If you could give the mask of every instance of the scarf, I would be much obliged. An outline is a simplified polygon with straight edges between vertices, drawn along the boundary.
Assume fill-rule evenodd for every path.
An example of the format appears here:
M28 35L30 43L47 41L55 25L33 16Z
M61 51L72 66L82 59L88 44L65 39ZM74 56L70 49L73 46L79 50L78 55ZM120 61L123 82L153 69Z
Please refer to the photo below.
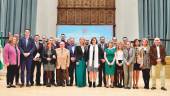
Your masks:
M94 59L94 67L97 68L98 68L99 63L98 52L98 45L95 45ZM93 52L94 48L93 50L93 45L90 45L90 49L89 58L89 66L92 66L93 60Z

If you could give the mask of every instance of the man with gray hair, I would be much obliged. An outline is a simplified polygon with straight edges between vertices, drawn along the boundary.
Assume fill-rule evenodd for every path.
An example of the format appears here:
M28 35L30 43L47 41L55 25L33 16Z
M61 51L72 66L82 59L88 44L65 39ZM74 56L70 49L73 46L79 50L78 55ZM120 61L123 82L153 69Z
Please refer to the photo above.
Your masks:
M69 70L69 78L70 76L69 84L70 82L69 86L73 86L73 84L75 73L74 75L76 64L75 51L76 44L75 46L75 40L73 37L69 38L70 44L68 47L67 47L70 52L70 64L68 72Z
M155 90L156 88L156 71L159 71L155 69L158 69L156 68L160 66L160 72L161 86L161 90L162 90L166 91L167 89L165 87L165 67L166 63L165 61L166 53L165 48L161 43L160 38L155 38L154 40L154 44L151 46L150 51L150 62L152 65L152 88L150 89Z
M56 49L57 58L56 63L56 71L57 75L56 73L57 77L56 75L57 79L57 84L58 86L62 86L65 87L66 82L65 82L67 78L67 74L66 71L69 67L70 61L70 54L69 50L65 48L65 43L64 42L60 42L60 46L59 44L60 47Z

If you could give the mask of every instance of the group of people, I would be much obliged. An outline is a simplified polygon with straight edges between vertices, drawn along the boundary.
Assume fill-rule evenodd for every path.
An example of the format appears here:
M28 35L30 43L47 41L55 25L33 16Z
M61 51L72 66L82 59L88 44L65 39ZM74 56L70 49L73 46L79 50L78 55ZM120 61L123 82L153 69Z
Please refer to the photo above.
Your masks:
M33 39L30 35L30 30L26 28L24 36L20 38L15 35L10 37L4 48L4 62L7 67L7 88L16 87L13 83L14 79L17 86L19 83L19 77L21 77L21 82L20 87L25 87L23 86L29 87L34 85L41 86L41 67L43 67L43 85L46 85L47 87L51 87L51 85L58 86L73 86L74 84L79 87L85 87L87 83L89 87L102 87L102 83L107 88L111 87L112 88L116 87L128 89L138 89L139 74L141 70L142 72L145 89L149 89L150 75L152 73L152 90L156 89L156 70L159 65L160 67L161 90L167 90L165 87L165 59L166 55L165 48L161 43L159 38L154 38L154 44L150 47L148 40L145 38L141 40L135 39L133 43L129 41L127 37L123 37L121 42L117 41L117 38L115 37L110 41L107 44L104 37L100 37L99 43L96 37L93 37L88 44L83 37L79 39L79 44L76 45L74 38L69 38L66 42L65 38L65 34L61 34L61 40L59 41L51 37L47 39L46 36L42 36L42 40L40 42L40 35L35 35ZM34 77L34 71L36 67L36 74ZM98 85L95 84L98 78ZM26 71L26 76L24 75Z

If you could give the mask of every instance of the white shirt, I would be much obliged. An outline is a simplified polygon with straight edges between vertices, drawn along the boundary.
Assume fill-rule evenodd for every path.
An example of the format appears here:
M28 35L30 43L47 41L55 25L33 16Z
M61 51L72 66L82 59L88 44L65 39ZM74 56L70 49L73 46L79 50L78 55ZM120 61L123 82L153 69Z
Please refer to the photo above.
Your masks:
M75 46L72 46L72 51L74 54L75 48Z
M82 51L84 54L84 49L85 51L84 47L85 46L81 46Z
M28 44L28 39L26 37L26 48Z
M116 54L116 59L119 60L123 60L124 55L123 57L123 51L117 51Z
M160 58L160 47L158 46L156 46L157 52L157 58Z
M36 47L38 50L39 46L39 42L35 42Z

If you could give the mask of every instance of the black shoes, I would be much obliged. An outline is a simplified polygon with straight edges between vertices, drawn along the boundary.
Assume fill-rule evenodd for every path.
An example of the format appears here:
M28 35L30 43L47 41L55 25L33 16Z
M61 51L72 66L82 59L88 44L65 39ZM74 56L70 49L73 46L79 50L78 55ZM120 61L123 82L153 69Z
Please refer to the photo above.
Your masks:
M98 84L97 87L102 87L102 85L100 84Z
M89 82L89 87L92 87L92 82Z
M168 90L164 87L161 87L161 90L166 91Z
M24 84L21 84L20 86L21 88L24 87Z
M144 89L149 89L149 86L144 86Z
M96 83L94 82L93 81L93 85L92 84L92 82L89 82L89 87L90 87L94 86L92 87L95 88L96 87Z
M164 87L161 87L161 90L166 91L168 90ZM151 90L155 90L156 88L157 87L152 87Z
M129 87L125 87L125 89L132 89Z
M69 86L73 86L72 82L71 84L70 82Z
M152 87L151 90L155 90L156 88L157 87Z
M27 83L26 86L27 87L31 87L31 85Z
M93 83L93 88L97 87L96 86L96 83L94 81Z
M118 88L122 88L123 87L120 83L118 86Z
M10 87L15 88L17 87L14 85L10 85Z
M16 86L12 84L8 85L7 84L7 88L16 88Z
M42 84L38 83L37 82L36 86L42 86Z
M11 86L9 85L7 85L7 88L11 88Z
M45 87L51 87L51 84L49 83L45 85L47 86Z

